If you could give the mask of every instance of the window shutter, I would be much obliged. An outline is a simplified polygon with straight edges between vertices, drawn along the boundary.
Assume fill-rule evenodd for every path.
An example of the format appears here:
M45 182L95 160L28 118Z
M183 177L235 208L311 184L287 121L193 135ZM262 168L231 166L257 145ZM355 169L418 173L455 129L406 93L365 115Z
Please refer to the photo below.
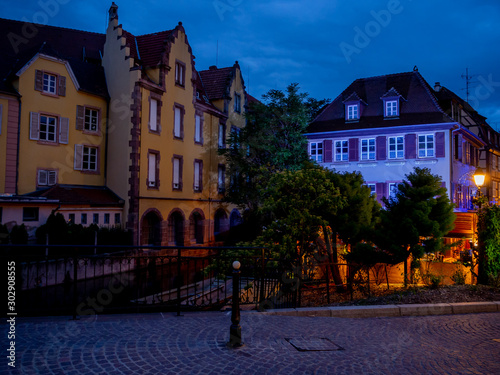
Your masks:
M59 143L66 144L68 144L69 138L69 120L70 119L62 117L64 118L60 118L60 126Z
M39 140L39 114L36 112L30 112L30 139L33 140Z
M149 123L149 127L151 131L157 131L157 117L158 119L157 112L157 100L151 98L150 101L150 112Z
M475 166L475 148L471 143L470 145L470 164L471 166Z
M382 197L386 197L387 183L376 183L376 187L377 201L380 203L382 203Z
M378 136L376 139L376 154L377 152L376 159L379 160L386 160L387 156L386 148L387 148L386 140L386 136Z
M199 191L202 191L203 189L203 162L201 159L198 164L199 164L199 178L198 176L199 182Z
M59 76L58 79L58 95L61 96L66 96L66 77L64 76Z
M435 134L436 152L436 157L445 157L445 133L443 132L438 132Z
M324 162L328 163L332 162L332 140L325 140L323 143L324 161Z
M55 185L57 182L57 175L56 171L47 171L47 184L50 185Z
M359 161L359 139L357 138L350 138L349 141L349 161Z
M156 116L156 131L160 132L161 130L161 113L162 101L160 100L156 100L157 109Z
M462 152L462 136L460 135L458 135L457 142L457 160L461 162L462 160L463 153Z
M83 150L84 146L79 144L75 144L74 166L74 169L77 170L82 170L83 168Z
M85 110L84 106L77 105L76 127L76 130L83 130L84 126L84 120Z
M175 112L174 117L174 137L180 138L181 136L181 108L177 107L175 107L174 112Z
M408 159L415 159L416 157L416 134L406 134L405 137L405 158Z
M38 91L42 91L43 89L43 71L39 70L35 70L35 90Z
M156 155L154 154L149 154L148 177L148 186L152 187L156 186Z
M39 170L38 173L38 185L47 185L48 183L48 179L47 172L49 171L43 170Z

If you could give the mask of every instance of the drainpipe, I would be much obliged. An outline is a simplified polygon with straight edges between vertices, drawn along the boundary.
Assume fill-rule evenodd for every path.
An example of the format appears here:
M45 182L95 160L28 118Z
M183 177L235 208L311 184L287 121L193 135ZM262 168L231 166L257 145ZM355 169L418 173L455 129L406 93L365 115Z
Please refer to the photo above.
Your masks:
M18 99L19 106L18 113L18 132L17 137L16 158L16 168L15 189L15 195L18 195L18 190L19 170L19 156L20 150L19 152L20 144L20 140L21 120L21 108L22 104L21 100L21 96L19 95L17 99Z

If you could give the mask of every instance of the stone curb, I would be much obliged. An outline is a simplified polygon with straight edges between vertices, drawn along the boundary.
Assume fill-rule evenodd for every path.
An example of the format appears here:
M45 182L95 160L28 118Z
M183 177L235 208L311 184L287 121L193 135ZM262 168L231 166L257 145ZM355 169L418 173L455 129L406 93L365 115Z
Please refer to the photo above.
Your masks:
M295 308L268 310L259 314L272 315L290 316L313 317L330 317L353 318L389 317L408 316L443 315L494 312L500 312L500 301L492 302L451 303L427 304L391 305L353 306L324 307L308 308Z

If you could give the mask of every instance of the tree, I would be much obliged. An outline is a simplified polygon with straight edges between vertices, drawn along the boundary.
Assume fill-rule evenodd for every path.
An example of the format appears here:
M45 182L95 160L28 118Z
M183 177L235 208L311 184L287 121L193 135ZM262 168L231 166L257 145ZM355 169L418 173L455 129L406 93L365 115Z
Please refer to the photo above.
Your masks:
M318 250L317 241L320 236L321 230L325 231L329 225L327 217L334 214L345 205L345 201L332 179L333 172L311 163L301 170L280 172L273 175L267 187L260 211L262 216L266 218L266 226L261 236L256 241L258 245L264 245L269 248L283 259L287 259L293 267L300 266L304 259L310 257Z
M377 245L391 255L394 263L404 261L405 268L404 272L405 286L408 280L407 267L407 259L411 254L413 261L421 258L425 252L438 251L444 247L442 237L454 228L455 215L453 211L454 206L449 200L446 189L442 185L441 177L431 174L430 169L416 167L413 172L405 176L407 180L399 184L389 199L383 198L385 209L381 211L381 223L377 233Z
M232 133L228 140L228 148L221 150L221 154L226 157L229 173L231 177L230 186L226 193L226 200L254 212L262 201L262 190L256 189L257 185L265 188L270 178L274 173L286 170L296 171L301 168L304 162L308 160L307 147L307 141L303 135L308 125L328 100L318 100L308 97L308 93L300 93L298 84L292 83L287 88L285 93L279 90L271 90L263 96L263 102L252 103L246 114L247 125L241 131Z
M491 206L485 205L479 209L478 213L479 217L478 224L478 242L479 246L478 283L482 284L497 283L500 278L500 206Z

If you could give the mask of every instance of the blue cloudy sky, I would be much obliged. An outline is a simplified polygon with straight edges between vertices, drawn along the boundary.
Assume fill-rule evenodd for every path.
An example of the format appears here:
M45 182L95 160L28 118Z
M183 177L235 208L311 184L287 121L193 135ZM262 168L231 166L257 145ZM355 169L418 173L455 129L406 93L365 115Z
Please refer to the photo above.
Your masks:
M258 98L270 89L284 89L290 82L298 82L302 90L317 98L334 98L354 80L358 78L409 71L416 65L423 76L432 86L437 81L462 97L466 96L465 81L462 77L468 67L471 78L469 102L500 131L500 1L496 0L271 0L140 0L116 0L120 22L126 30L138 35L171 29L182 20L195 56L197 69L202 70L217 62L219 67L229 66L239 60L249 92ZM93 0L0 0L0 17L104 33L111 1Z

